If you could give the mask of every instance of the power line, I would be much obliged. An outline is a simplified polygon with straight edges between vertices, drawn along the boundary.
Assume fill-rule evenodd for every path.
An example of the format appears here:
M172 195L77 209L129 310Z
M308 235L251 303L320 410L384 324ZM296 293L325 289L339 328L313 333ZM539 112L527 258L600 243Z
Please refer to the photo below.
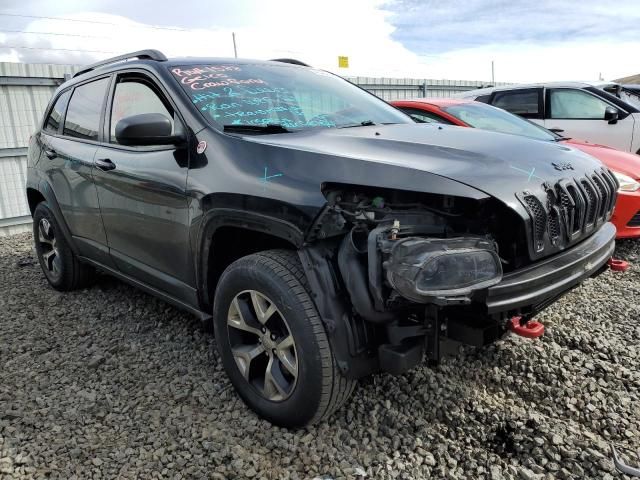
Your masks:
M22 33L27 34L50 35L64 36L77 37L89 38L102 39L107 39L112 37L101 36L97 36L77 34L64 33L52 32L40 32L32 31L10 30L0 30L0 32L7 33Z
M174 31L189 32L189 30L187 29L176 27L164 27L148 25L127 25L110 22L91 20L74 19L70 18L29 15L18 14L0 13L0 16L18 17L22 18L45 19L59 21L64 21L84 23L107 25L132 28L143 28Z
M74 49L54 48L34 47L3 45L0 48L1 49L16 49L39 50L63 51L83 52L92 53L118 53L120 52L114 51L87 50Z

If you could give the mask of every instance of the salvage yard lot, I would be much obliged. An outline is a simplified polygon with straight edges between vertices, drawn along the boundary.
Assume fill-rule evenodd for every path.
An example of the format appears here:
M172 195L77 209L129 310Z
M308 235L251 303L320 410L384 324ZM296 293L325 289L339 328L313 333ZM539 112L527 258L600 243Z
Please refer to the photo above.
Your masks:
M101 277L90 289L64 294L52 290L47 284L32 251L30 234L0 239L0 477L15 478L192 478L357 478L365 472L368 478L618 478L608 454L610 440L640 450L640 268L635 266L625 273L607 272L579 287L537 318L546 324L546 335L536 342L511 335L484 350L469 349L435 369L422 366L400 377L380 375L362 382L349 403L326 422L297 432L275 427L255 416L237 397L219 363L213 336L193 317L109 277ZM635 264L640 263L640 242L619 242L616 255Z

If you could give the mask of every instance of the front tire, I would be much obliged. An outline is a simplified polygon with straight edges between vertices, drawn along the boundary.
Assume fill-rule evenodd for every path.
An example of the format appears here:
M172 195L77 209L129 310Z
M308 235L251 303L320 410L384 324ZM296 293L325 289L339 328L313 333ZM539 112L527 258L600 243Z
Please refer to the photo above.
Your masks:
M299 427L317 422L331 414L345 402L355 387L355 382L341 375L334 359L324 327L307 290L305 275L295 252L283 250L272 250L243 257L230 265L221 276L214 301L214 327L218 348L226 371L237 392L250 408L273 424L286 427Z
M68 291L85 287L90 283L94 270L89 266L81 263L73 252L62 233L60 226L51 210L45 201L36 206L33 216L33 233L36 253L41 267L48 282L55 289L61 291Z

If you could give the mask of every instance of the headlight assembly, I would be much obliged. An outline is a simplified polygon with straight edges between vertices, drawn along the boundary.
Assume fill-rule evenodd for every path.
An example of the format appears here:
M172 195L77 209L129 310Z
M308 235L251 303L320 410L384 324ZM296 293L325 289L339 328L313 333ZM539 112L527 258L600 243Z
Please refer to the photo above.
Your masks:
M473 291L491 286L502 280L502 267L494 242L477 238L429 239L414 237L398 240L392 249L390 258L386 264L388 281L401 295L410 300L423 303L430 301L435 297L457 297L467 295Z
M619 182L619 186L618 191L621 192L632 192L637 191L640 187L640 183L629 176L622 173L616 171L612 171L613 174Z

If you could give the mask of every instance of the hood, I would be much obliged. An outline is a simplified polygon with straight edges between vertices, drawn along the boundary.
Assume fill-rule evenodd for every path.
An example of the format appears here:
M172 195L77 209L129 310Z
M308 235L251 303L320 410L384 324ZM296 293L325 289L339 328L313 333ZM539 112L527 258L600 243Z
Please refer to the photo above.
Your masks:
M561 143L536 140L525 137L463 127L431 124L399 124L336 129L327 129L285 134L244 137L247 141L345 158L351 158L370 163L391 165L418 172L427 172L459 182L511 204L515 201L514 193L526 190L534 190L545 182L554 183L563 178L575 177L602 168L602 164L591 156Z
M629 176L636 180L640 180L640 156L635 154L619 150L609 147L584 141L580 141L572 139L562 142L573 147L596 158L606 165L611 170L619 172Z

